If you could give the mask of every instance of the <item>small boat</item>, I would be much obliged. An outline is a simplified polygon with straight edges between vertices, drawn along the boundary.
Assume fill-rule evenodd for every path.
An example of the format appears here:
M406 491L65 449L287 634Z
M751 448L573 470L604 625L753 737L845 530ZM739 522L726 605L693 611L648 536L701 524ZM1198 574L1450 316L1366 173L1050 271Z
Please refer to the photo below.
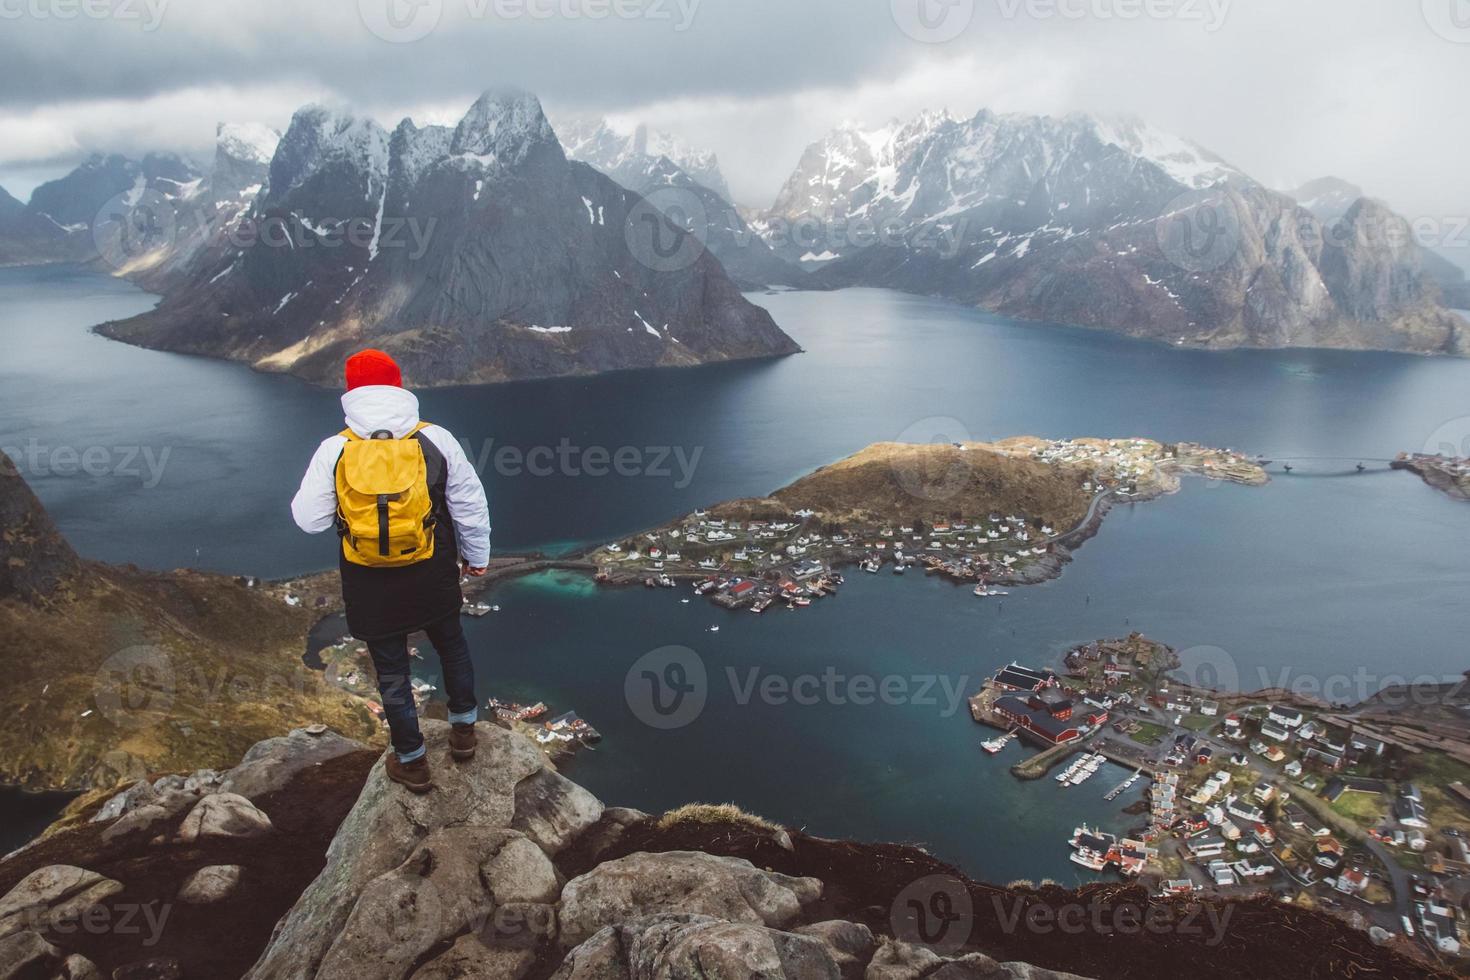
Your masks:
M982 742L982 748L990 754L998 754L1016 735L1016 729L1013 729L1001 736Z
M900 562L894 565L893 574L898 575L902 575L906 572L907 566L904 562Z
M793 600L793 605L799 608L804 608L811 605L812 601L811 598L804 596L800 596Z
M709 627L708 631L713 633L714 632L719 632L721 628L717 625L713 625Z

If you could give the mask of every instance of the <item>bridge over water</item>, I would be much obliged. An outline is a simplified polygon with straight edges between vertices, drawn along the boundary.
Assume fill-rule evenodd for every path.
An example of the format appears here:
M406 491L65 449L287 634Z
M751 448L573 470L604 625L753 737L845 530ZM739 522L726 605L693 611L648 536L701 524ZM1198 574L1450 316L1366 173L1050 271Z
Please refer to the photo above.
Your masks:
M1264 454L1256 457L1256 462L1269 472L1275 474L1287 474L1295 476L1328 477L1354 476L1388 472L1391 468L1392 459L1372 457L1315 456L1272 456Z

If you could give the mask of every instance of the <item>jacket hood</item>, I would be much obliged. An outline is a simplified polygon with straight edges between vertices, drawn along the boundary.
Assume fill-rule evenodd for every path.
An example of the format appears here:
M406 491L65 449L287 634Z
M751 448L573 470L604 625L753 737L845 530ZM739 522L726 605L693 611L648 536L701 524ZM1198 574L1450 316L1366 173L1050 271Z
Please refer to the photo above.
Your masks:
M360 438L369 439L375 431L387 430L397 439L405 438L420 423L418 398L406 389L389 386L364 386L345 393L341 399L346 425Z

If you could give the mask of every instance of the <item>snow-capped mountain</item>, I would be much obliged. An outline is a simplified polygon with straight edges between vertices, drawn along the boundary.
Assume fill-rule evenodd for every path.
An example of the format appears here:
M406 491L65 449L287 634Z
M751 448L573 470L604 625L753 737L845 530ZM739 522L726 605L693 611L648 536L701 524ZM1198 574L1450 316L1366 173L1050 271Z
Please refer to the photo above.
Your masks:
M1357 202L1367 196L1359 186L1337 177L1329 176L1310 181L1287 194L1313 214L1329 229L1338 224ZM1470 283L1464 268L1433 250L1433 242L1421 241L1420 260L1424 273L1439 286L1445 305L1458 310L1470 310Z
M1322 221L1329 224L1342 218L1355 203L1366 195L1360 187L1338 177L1329 176L1310 181L1286 193L1301 206L1314 214Z
M137 160L120 155L94 155L63 177L37 187L28 205L0 202L0 264L59 261L94 262L154 290L165 290L216 231L248 210L267 181L270 160L280 136L276 131L256 123L223 123L218 126L215 158L208 174L174 154L154 153Z
M730 200L714 154L693 149L668 136L640 126L633 136L621 136L601 120L574 122L558 130L569 157L591 165L625 187L650 199L672 222L698 237L742 289L757 289L775 285L800 285L806 275L775 256L756 230L751 227Z
M217 125L215 159L209 178L212 199L221 204L242 201L252 201L268 182L270 165L282 136L277 130L259 123L221 123Z
M366 343L394 352L415 385L473 383L777 355L798 350L763 310L747 302L714 257L665 220L643 199L585 164L570 161L533 95L499 90L479 98L456 127L417 127L407 119L390 134L370 119L311 105L298 111L271 158L267 183L247 212L217 231L155 311L99 329L115 338L159 348L229 357L323 383L337 384L342 358ZM658 240L653 251L640 251L632 229L649 227Z
M0 266L39 264L70 260L76 257L73 235L48 216L36 212L0 187Z
M1131 119L1106 121L1079 114L1059 118L980 112L968 120L934 112L872 131L844 126L808 149L760 229L780 256L821 267L816 284L885 286L948 297L1014 316L1041 321L1101 327L1173 343L1203 346L1334 346L1470 353L1470 326L1439 307L1435 288L1422 274L1419 248L1385 246L1367 234L1324 244L1320 219L1206 150ZM1374 202L1358 201L1341 217L1358 229L1395 218Z
M569 157L586 163L630 187L620 178L627 177L636 181L646 170L650 162L665 158L695 181L729 202L731 195L716 156L713 152L696 148L669 134L640 125L631 133L619 133L602 118L577 118L558 122L556 129Z
M1021 224L1038 218L1030 227L1064 227L1127 216L1158 187L1201 187L1241 174L1222 160L1181 139L1163 134L1132 118L1105 123L1081 114L1058 119L1041 116L999 115L983 110L969 120L958 120L940 110L872 130L845 125L809 147L771 209L768 224L776 228L823 222L825 235L815 256L810 233L791 232L806 261L836 259L863 244L847 225L883 228L912 227L978 211L999 216L1021 210Z

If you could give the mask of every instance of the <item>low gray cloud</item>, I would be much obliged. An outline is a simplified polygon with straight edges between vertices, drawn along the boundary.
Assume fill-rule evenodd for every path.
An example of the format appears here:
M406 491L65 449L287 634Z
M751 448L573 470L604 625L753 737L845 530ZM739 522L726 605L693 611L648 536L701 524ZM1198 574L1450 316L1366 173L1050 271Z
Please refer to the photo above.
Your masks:
M511 82L539 93L554 114L603 113L668 127L719 152L737 198L752 205L768 205L805 146L843 118L871 122L936 106L967 115L977 110L1130 112L1203 143L1268 183L1284 187L1330 172L1354 181L1412 214L1450 214L1470 209L1467 127L1459 124L1458 103L1470 80L1470 23L1451 16L1463 0L757 0L346 0L310 4L269 0L0 0L0 181L21 193L46 169L60 170L91 150L172 149L206 155L217 118L257 119L282 127L300 101L325 100L350 104L383 120L453 116L487 85Z

